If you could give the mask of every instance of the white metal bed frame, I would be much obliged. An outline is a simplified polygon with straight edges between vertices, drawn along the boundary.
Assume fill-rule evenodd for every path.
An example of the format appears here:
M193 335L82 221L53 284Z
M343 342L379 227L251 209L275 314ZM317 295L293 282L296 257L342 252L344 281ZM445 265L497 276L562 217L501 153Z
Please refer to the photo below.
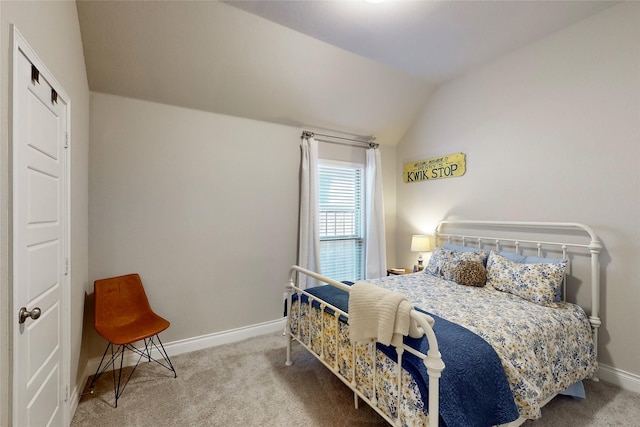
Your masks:
M479 249L488 248L491 244L496 251L505 246L513 247L515 252L520 253L523 249L536 250L537 256L542 257L544 250L562 252L562 258L568 259L573 252L568 249L572 248L578 253L590 253L591 303L589 318L597 357L598 332L601 322L599 317L600 281L599 253L602 247L598 237L592 229L584 224L567 222L484 221L456 220L443 220L438 223L434 232L438 246L444 241L466 245L471 242ZM347 313L297 287L293 279L303 274L348 292L351 287L298 266L292 266L289 271L289 281L285 285L287 292L287 316L284 334L288 336L286 356L286 365L291 366L291 345L294 340L298 342L311 353L354 392L354 405L358 408L358 398L362 399L392 425L401 426L399 409L397 418L393 419L378 407L376 396L376 363L371 367L373 378L373 391L371 400L359 389L354 371L351 382L339 372L337 356L332 367L323 358L324 341L320 347L320 354L316 353L310 344L310 333L306 343L301 336L301 327L297 327L297 334L292 333L291 325L292 299L293 292L298 295L297 304L300 311L301 295L307 295L309 307L313 301L319 302L321 312L328 308L334 311L336 326L340 320L340 316L349 317ZM437 338L432 328L435 319L423 313L412 309L410 335L413 337L425 335L429 345L427 355L405 345L396 348L398 355L397 369L398 399L398 409L402 393L401 368L403 352L407 351L422 359L429 375L428 409L428 427L438 427L439 379L445 367L438 348ZM448 232L447 229L457 230L469 228L475 230L481 227L491 230L502 229L522 237L495 237L457 232ZM578 234L582 243L560 242L548 239L540 240L534 238L535 234L559 232ZM521 418L505 425L505 427L514 427L523 423L527 419ZM355 345L351 343L351 351L355 361ZM563 285L563 296L566 295L566 275ZM375 343L370 343L371 351L375 353ZM555 395L545 400L543 405L552 399ZM325 322L321 322L323 330ZM324 331L320 334L324 338Z

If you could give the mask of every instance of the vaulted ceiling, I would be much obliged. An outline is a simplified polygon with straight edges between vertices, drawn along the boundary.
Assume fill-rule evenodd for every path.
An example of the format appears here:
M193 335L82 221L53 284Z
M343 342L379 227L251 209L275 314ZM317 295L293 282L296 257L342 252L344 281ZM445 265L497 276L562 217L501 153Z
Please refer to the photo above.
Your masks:
M609 1L414 1L387 0L381 3L350 1L90 1L78 0L77 5L90 90L206 111L295 126L319 128L362 135L375 135L382 144L397 144L436 86L498 57L584 19L616 3Z

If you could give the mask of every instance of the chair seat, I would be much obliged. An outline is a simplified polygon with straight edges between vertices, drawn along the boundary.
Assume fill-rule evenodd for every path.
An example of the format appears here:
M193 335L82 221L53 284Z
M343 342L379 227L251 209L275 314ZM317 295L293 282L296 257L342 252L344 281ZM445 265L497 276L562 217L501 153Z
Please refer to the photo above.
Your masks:
M170 326L170 322L152 312L147 312L140 316L130 319L119 319L122 321L117 323L113 322L108 324L96 324L95 327L97 332L104 338L116 345L128 344L148 338L165 330Z

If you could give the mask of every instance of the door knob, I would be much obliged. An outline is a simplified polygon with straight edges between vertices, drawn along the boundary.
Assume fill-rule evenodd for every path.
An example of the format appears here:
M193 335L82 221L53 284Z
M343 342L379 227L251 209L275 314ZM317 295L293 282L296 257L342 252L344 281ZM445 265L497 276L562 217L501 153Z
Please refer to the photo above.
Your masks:
M37 307L33 308L33 310L29 311L27 311L26 307L22 307L19 312L19 324L21 324L25 322L27 318L31 317L31 319L35 320L39 318L41 314L41 309Z

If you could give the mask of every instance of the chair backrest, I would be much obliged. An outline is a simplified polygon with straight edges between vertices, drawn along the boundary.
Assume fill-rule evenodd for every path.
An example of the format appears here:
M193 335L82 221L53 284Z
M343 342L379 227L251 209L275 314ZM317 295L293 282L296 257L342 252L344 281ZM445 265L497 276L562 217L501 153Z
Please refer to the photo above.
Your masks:
M123 326L129 324L138 318L150 312L153 313L149 303L140 278L138 274L130 274L126 275L98 280L94 281L94 294L95 300L94 323L95 328L99 332L105 327Z

